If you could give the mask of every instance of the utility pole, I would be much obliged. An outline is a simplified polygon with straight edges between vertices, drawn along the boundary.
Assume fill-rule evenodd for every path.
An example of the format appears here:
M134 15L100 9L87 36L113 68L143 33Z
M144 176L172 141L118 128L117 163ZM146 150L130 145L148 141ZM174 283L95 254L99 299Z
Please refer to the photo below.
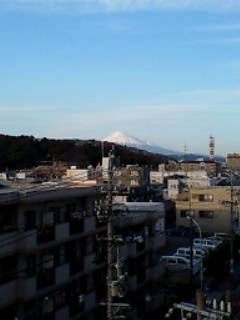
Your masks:
M231 225L231 229L230 246L230 274L234 274L234 230L233 226L234 220L234 209L233 192L234 194L233 185L233 177L232 168L231 171L231 194L230 207Z
M113 255L112 251L113 241L113 237L112 216L112 180L113 176L112 167L111 161L110 160L110 165L108 177L108 181L107 200L107 320L111 320L113 319L112 292L112 273Z
M193 285L193 222L191 218L190 220L190 281L192 287ZM191 187L189 189L189 211L192 218L193 218L192 204L192 200Z
M233 177L233 173L231 168L230 185L230 201L228 200L224 200L219 203L223 204L225 206L230 208L230 267L229 271L232 276L234 273L234 210L235 212L234 207L235 205L236 207L237 201L234 201L234 196Z
M124 291L122 290L125 286L126 278L126 274L123 274L123 268L122 261L120 257L120 247L123 243L123 237L114 235L113 222L113 162L113 148L109 153L109 162L106 174L107 179L107 190L104 191L106 195L104 203L102 206L96 208L97 214L97 218L102 222L106 223L106 235L104 238L100 239L106 243L106 258L107 262L106 279L106 301L99 304L106 307L106 320L117 320L126 318L124 313L131 310L130 305L124 302L115 301L114 297L121 298L125 297ZM117 261L113 262L116 260L115 256L117 253Z

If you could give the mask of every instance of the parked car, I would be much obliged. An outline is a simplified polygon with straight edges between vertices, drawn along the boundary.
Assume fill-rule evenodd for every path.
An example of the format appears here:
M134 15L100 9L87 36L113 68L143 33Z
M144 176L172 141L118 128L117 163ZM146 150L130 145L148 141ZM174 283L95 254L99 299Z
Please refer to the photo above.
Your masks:
M224 240L220 237L216 236L211 236L206 238L207 239L214 240L215 242L219 244L219 245L223 243Z
M191 248L189 247L179 247L174 255L182 256L187 258L189 259L191 255ZM207 251L199 247L193 247L192 250L192 256L196 258L201 258L201 257L205 258L207 255Z
M193 246L203 248L208 250L212 250L216 249L219 245L219 242L216 241L211 239L205 238L199 239L201 238L195 238L193 241Z
M230 238L230 234L222 232L215 232L214 235L215 236L222 239L222 240L229 239Z
M172 235L183 236L187 235L191 233L191 230L187 228L180 227L178 228L169 228L165 230L166 234L168 235Z
M162 256L160 259L160 261L164 262L168 271L175 272L180 272L189 271L191 267L191 264L190 259L180 256L173 255L171 256ZM195 274L200 271L201 266L200 263L200 259L193 258L193 274Z

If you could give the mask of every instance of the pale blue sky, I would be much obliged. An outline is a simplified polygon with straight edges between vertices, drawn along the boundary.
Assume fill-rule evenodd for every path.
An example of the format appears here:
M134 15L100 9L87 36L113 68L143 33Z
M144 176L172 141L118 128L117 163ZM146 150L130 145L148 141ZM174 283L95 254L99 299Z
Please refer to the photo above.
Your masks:
M189 152L207 152L208 137L210 133L216 137L217 153L224 155L228 152L240 152L239 133L240 107L240 1L222 0L57 0L0 0L0 121L1 133L14 135L29 134L39 137L84 138L93 138L100 139L116 130L122 130L141 139L149 140L164 147L182 151L186 142Z

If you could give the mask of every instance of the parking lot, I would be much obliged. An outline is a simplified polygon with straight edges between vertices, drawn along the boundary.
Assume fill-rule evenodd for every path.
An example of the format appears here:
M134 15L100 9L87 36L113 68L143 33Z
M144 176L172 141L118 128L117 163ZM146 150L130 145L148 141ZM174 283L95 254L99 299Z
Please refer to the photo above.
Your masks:
M185 236L167 235L167 241L166 248L163 249L162 254L163 255L171 255L175 253L179 247L189 247L191 242L191 240L190 236Z

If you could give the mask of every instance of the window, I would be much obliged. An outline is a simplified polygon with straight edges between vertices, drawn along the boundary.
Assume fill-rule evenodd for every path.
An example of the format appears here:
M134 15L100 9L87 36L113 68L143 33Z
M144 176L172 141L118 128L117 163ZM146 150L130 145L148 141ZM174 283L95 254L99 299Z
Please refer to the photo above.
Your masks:
M200 202L201 201L205 202L209 202L213 201L213 195L209 194L200 194L198 198Z
M210 219L212 219L214 215L214 212L212 211L199 211L199 218Z
M26 232L27 230L31 230L36 228L36 212L32 210L33 211L26 211L24 214L24 218L25 228Z
M61 211L60 207L52 207L51 209L50 207L50 212L53 212L54 222L56 224L64 222L62 221L64 220L62 214L61 216Z
M26 269L26 277L30 277L34 275L36 272L36 257L33 255L29 256L26 259L27 268Z
M114 176L121 176L121 171L114 171Z
M187 210L180 210L180 217L182 218L186 218L187 216Z
M138 171L134 170L135 171L130 171L130 175L133 176L138 176L139 175Z
M137 181L135 180L131 180L130 183L132 185L138 185Z

